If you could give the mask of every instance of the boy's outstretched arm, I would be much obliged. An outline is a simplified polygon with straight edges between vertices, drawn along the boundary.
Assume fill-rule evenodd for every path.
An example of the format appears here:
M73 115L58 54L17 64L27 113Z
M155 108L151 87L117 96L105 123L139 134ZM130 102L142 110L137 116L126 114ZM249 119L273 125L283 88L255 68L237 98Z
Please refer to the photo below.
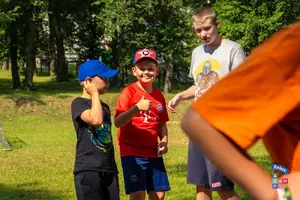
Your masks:
M193 85L191 87L180 93L179 93L172 98L168 104L168 108L171 112L175 113L175 108L181 101L186 100L193 99L195 95L196 87L197 86Z
M147 111L151 109L151 101L146 99L144 94L143 96L139 102L128 110L120 114L116 117L114 119L114 123L117 128L121 127L125 125L131 121L132 119L138 112L143 111Z
M101 105L99 93L95 84L87 81L85 81L84 84L84 89L88 92L91 97L92 104L91 109L89 109L83 112L80 116L80 118L88 124L95 126L101 125L103 122L103 116L102 105Z
M185 132L205 155L215 164L217 168L223 172L226 176L238 184L252 196L256 199L269 200L277 200L277 195L276 191L272 189L272 183L271 178L262 168L242 154L225 136L214 128L206 121L193 109L190 107L183 117L181 124L182 128Z

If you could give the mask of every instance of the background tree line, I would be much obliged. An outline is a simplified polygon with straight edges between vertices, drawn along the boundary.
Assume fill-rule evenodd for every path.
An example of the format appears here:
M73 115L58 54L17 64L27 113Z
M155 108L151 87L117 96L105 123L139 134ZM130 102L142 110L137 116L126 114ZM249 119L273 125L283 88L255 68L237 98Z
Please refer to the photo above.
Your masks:
M193 31L191 21L191 15L195 8L206 5L207 0L158 0L148 1L125 0L0 0L0 66L4 71L10 68L12 76L12 88L27 88L34 90L33 76L36 70L36 57L46 59L50 70L51 81L68 81L68 73L67 54L76 55L73 60L78 66L87 59L101 59L112 68L116 68L120 70L118 77L112 83L119 86L125 85L128 81L128 68L132 62L132 58L136 50L140 48L151 48L157 51L160 62L161 72L158 79L158 86L163 87L165 92L171 91L172 83L178 85L187 81L191 53L192 49L200 44ZM239 42L248 53L271 34L280 28L300 19L300 0L216 0L209 1L215 10L221 23L220 33L225 37Z

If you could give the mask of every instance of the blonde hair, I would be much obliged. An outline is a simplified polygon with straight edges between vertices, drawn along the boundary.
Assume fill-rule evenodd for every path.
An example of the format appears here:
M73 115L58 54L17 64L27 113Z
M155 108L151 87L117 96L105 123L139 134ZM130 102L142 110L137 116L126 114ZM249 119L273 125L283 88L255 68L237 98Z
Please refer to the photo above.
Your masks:
M201 24L202 23L206 21L206 20L211 19L213 23L216 23L217 22L217 18L216 14L213 10L212 8L208 7L203 7L196 9L193 14L192 18L193 22L198 23L196 22L200 22L195 18L201 18L202 20Z

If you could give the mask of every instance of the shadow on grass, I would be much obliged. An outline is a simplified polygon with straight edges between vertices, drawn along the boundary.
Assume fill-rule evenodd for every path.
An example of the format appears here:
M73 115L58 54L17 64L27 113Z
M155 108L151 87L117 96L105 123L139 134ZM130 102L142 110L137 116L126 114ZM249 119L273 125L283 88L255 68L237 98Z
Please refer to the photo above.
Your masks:
M55 199L57 200L64 199L67 197L57 194L61 194L60 193L59 191L55 192L47 190L46 188L36 189L32 189L32 187L34 187L39 184L35 182L28 182L30 183L12 185L2 184L0 184L0 199L3 200L31 200L36 199L51 200Z
M27 143L26 143L21 139L18 137L17 136L13 137L8 136L7 139L7 140L9 144L12 148L12 150L17 149L24 148L22 147L28 146Z
M15 91L17 90L13 90L12 87L11 89L12 83L10 79L0 79L0 88L1 94L10 94L14 91Z
M31 95L35 94L36 95L40 94L49 95L55 95L58 93L80 93L82 89L77 79L76 80L76 75L73 74L76 72L69 74L69 81L61 82L50 81L48 78L45 81L41 82L38 81L34 82L35 88L36 86L37 91L32 91L21 89L12 89L12 79L10 78L0 78L0 91L1 91L0 95L7 95L19 93L24 94ZM177 82L174 82L172 86L173 90L172 89L172 93L176 93L185 89L189 87L190 87L191 84L181 84ZM111 81L111 85L107 93L112 93L119 92L123 89L122 88L115 86L113 87L114 83L112 82ZM128 76L129 81L128 85L136 81L135 77L129 74ZM48 72L38 72L38 77L48 77ZM163 87L163 83L160 84L162 84L159 88L158 85L157 79L154 83L154 86L158 88L162 91Z
M14 97L17 93L17 96L23 95L39 97L37 96L42 95L56 95L62 93L76 93L80 94L82 92L82 88L79 83L77 79L70 79L69 81L61 82L47 81L34 83L37 89L36 91L31 91L19 89L16 90L11 88L11 80L9 79L1 79L0 77L0 91L1 91L0 95L14 95ZM111 93L120 92L121 90L120 88L116 88L110 87L107 93Z
M35 103L41 105L45 105L45 102L41 100L40 101L40 97L30 96L10 96L5 98L13 100L16 104L16 105L20 107L21 106L27 104Z
M50 72L46 70L42 71L38 71L36 75L42 77L46 77L50 76Z

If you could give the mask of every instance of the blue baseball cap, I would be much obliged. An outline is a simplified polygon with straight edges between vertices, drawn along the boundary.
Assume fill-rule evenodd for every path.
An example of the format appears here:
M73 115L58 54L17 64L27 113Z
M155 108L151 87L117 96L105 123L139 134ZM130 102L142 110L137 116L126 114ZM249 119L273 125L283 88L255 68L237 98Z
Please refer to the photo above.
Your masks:
M104 63L99 60L88 60L81 65L78 71L78 78L81 83L83 81L88 77L92 78L96 76L107 78L109 78L115 76L118 72L118 70L113 70L108 68Z

